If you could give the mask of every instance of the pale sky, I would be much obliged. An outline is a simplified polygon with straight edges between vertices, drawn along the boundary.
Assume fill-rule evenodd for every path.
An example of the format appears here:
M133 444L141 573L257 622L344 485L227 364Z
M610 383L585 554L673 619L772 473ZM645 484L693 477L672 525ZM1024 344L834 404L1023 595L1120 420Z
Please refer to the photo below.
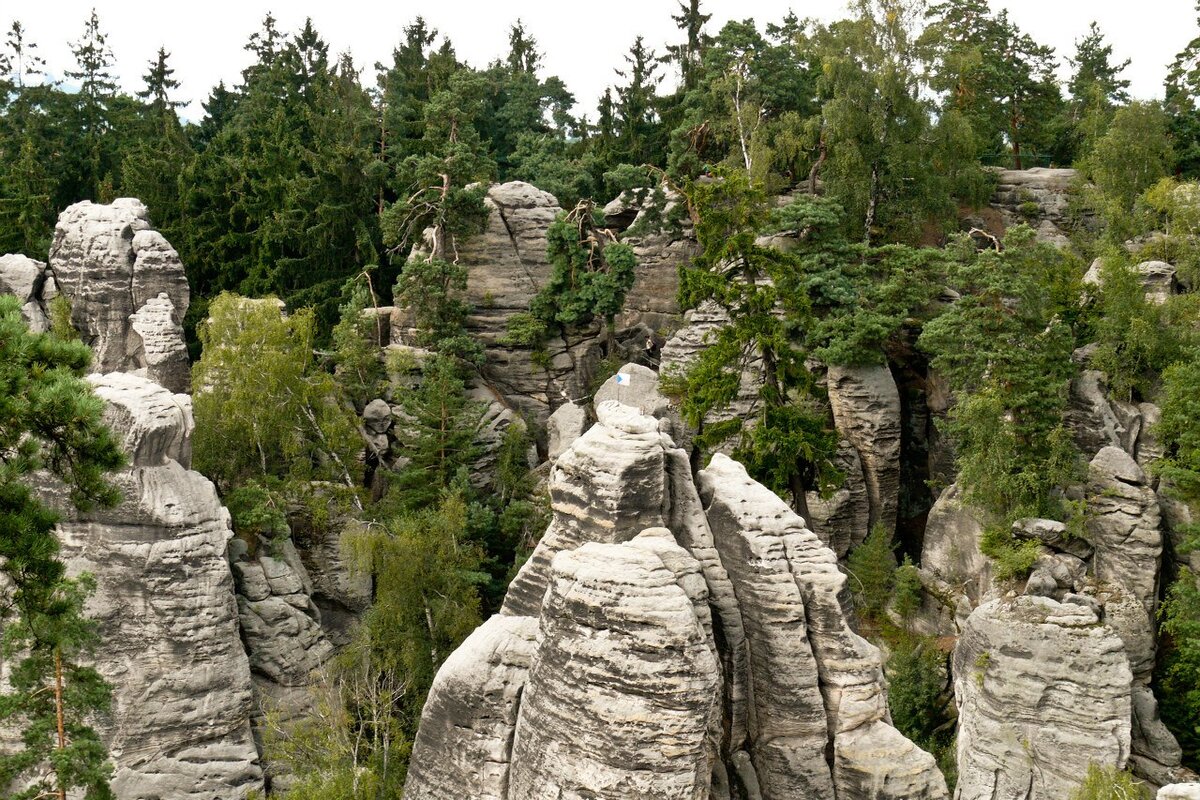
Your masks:
M235 85L250 56L241 48L269 9L285 31L295 31L309 15L334 54L349 50L364 73L364 82L374 83L374 62L388 60L407 23L418 14L453 41L460 58L481 67L506 52L508 26L519 16L544 51L544 74L558 74L576 95L580 110L594 120L596 99L617 79L612 70L623 65L622 56L638 33L660 54L665 43L680 39L670 15L676 12L677 0L606 0L580 3L563 0L508 0L504 2L473 2L469 0L398 0L394 2L293 0L202 0L198 3L175 0L0 0L0 23L5 33L15 17L21 20L56 76L74 63L67 43L78 38L93 5L99 13L102 29L108 33L122 87L131 93L141 88L141 76L160 45L167 47L181 87L180 98L191 103L182 113L191 120L202 116L201 102L219 79ZM1194 0L992 0L993 9L1007 7L1014 22L1040 42L1054 46L1064 62L1092 19L1096 19L1114 47L1116 60L1133 59L1125 75L1136 98L1160 97L1168 63L1198 33ZM727 19L754 17L760 24L781 19L790 8L799 16L829 20L844 16L845 0L708 0L703 7L714 16L709 27L714 34Z

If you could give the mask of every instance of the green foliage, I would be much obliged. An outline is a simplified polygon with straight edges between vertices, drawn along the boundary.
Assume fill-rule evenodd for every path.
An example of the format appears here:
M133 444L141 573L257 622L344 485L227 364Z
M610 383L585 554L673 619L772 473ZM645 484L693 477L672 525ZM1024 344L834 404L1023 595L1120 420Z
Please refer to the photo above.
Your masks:
M375 577L375 601L362 620L362 630L372 661L391 674L405 678L393 711L406 734L413 735L426 694L441 663L481 621L478 587L488 580L479 547L467 539L468 505L459 492L451 491L423 509L391 519L383 526L348 530L343 543L359 567Z
M252 544L260 540L286 539L290 532L286 514L285 500L278 486L273 486L264 481L251 480L227 492L221 500L231 513L234 530Z
M992 560L994 577L1000 581L1020 578L1029 574L1041 551L1039 543L1032 540L1019 541L1013 534L1010 526L1003 523L995 523L985 528L980 540L980 551Z
M1005 9L994 15L985 0L943 0L930 5L927 11L928 24L918 43L929 68L929 85L942 96L942 110L956 110L964 116L974 133L979 153L991 157L989 162L1020 169L1036 165L1037 154L1053 154L1060 134L1056 127L1065 109L1055 73L1056 63L1053 48L1039 44L1016 26ZM1072 154L1064 152L1057 160L1069 162Z
M604 320L609 340L609 353L613 348L615 317L622 310L626 294L632 287L635 278L636 258L630 246L616 241L612 233L603 227L591 202L582 202L570 212L560 214L547 231L547 256L553 268L550 277L529 305L532 319L521 317L514 328L510 326L510 337L530 337L539 330L553 326L564 332L579 328L596 319ZM531 344L540 344L540 340L533 340Z
M426 258L416 255L407 261L394 289L395 302L410 312L418 333L417 344L456 361L464 366L482 364L483 346L466 332L465 324L472 307L465 299L467 284L467 269L460 264L438 258Z
M902 634L889 644L891 651L885 666L885 673L889 682L888 704L894 726L915 744L939 756L953 748L953 722L948 710L952 696L948 691L948 673L945 654L939 649L936 639L908 634Z
M120 447L103 423L103 405L83 379L92 358L86 345L47 334L30 334L15 296L0 296L0 569L7 584L3 657L9 667L6 691L0 697L0 719L20 732L20 744L0 755L0 787L28 779L30 786L14 796L27 800L47 793L79 789L96 799L109 798L107 753L89 722L91 715L108 707L109 689L92 667L81 666L95 641L95 625L83 617L83 604L95 585L87 575L74 580L66 578L53 528L59 517L36 496L28 484L33 473L45 469L68 488L70 502L79 510L115 505L121 496L105 475L126 463ZM60 718L70 738L60 743L57 728Z
M316 321L311 311L304 310L285 316L274 299L255 301L224 293L209 306L209 320L199 328L205 356L193 367L194 407L197 424L193 445L196 468L214 480L222 491L229 491L251 479L278 478L296 481L330 480L352 489L359 485L357 456L362 447L355 412L339 400L336 382L316 361L312 348Z
M943 428L955 444L961 485L969 502L982 507L1005 525L1018 517L1062 517L1065 513L1058 490L1072 480L1078 470L1076 451L1063 422L1069 380L1074 371L1071 356L1075 340L1064 319L1078 290L1073 274L1077 265L1054 248L1034 242L1031 230L1022 226L1009 231L1001 253L991 249L977 253L971 248L959 248L952 281L963 297L925 326L918 345L932 355L931 366L946 377L957 401Z
M378 344L382 339L380 326L389 326L390 322L375 313L374 296L369 283L370 277L365 273L348 287L347 298L341 308L340 318L332 333L334 349L333 359L339 387L356 408L361 408L379 395L384 376L384 367L380 357Z
M804 502L804 491L815 488L826 489L841 479L832 463L837 438L818 399L818 389L805 361L808 356L801 334L813 319L800 258L755 243L756 231L766 223L765 197L740 172L723 173L718 180L692 185L690 203L697 211L696 234L703 252L680 271L680 305L686 309L710 302L725 311L731 322L718 330L682 379L681 413L687 423L700 430L696 443L706 450L737 434L741 435L733 456L743 462L754 477L779 494L790 493L798 507ZM753 366L763 372L756 417L745 424L738 418L712 423L709 416L725 411L738 396L743 372Z
M908 556L905 556L903 563L898 567L894 575L891 607L902 621L906 620L921 607L923 600L923 589L918 569Z
M452 360L435 356L423 363L421 384L401 396L400 404L406 417L398 421L400 455L406 460L404 466L394 477L389 502L396 510L406 513L431 506L438 498L472 462L479 453L475 441L485 408L481 403L468 401L458 368Z
M1107 237L1117 244L1148 229L1145 212L1138 202L1140 196L1171 172L1175 159L1168 131L1169 120L1158 104L1135 102L1118 110L1107 132L1084 161L1085 172L1095 185L1098 196L1097 205L1107 225Z
M877 624L882 622L884 612L891 597L897 566L891 533L881 524L876 524L862 543L851 551L847 563L847 570L851 578L851 588L855 598L855 608L862 618Z
M821 114L821 143L827 147L828 162L819 170L829 196L844 206L851 235L864 241L916 241L923 224L931 218L948 224L954 214L950 183L962 183L961 173L971 168L978 172L969 127L954 125L932 136L929 110L920 97L914 34L920 4L903 0L859 0L853 6L855 17L832 24L818 45L823 67L821 86L825 102ZM940 140L936 159L931 143Z
M1149 800L1152 796L1152 791L1143 783L1135 778L1131 772L1110 766L1102 767L1092 762L1082 783L1070 796L1070 800Z
M1169 454L1155 463L1155 469L1171 492L1195 508L1200 507L1200 362L1196 350L1192 350L1188 358L1169 367L1164 373L1161 398L1162 418L1154 430ZM1200 526L1192 525L1186 532L1190 546L1200 543Z
M1184 762L1193 768L1200 762L1200 587L1195 574L1184 567L1177 579L1172 583L1158 612L1162 630L1166 640L1155 675L1155 689L1164 721L1177 738L1184 752Z
M1149 399L1162 371L1171 364L1182 359L1188 344L1197 338L1187 321L1174 318L1185 306L1173 298L1162 306L1146 298L1139 274L1121 250L1104 255L1100 273L1101 283L1091 328L1098 346L1092 361L1093 367L1106 373L1111 389L1116 396L1132 400Z

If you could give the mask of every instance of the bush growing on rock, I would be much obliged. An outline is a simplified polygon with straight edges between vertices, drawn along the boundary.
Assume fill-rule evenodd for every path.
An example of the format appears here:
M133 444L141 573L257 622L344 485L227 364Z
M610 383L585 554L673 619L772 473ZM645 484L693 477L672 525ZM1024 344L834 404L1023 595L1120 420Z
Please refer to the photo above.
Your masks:
M1152 797L1151 790L1143 783L1135 779L1131 773L1111 767L1102 767L1092 763L1089 767L1087 774L1079 788L1071 796L1070 800L1148 800Z

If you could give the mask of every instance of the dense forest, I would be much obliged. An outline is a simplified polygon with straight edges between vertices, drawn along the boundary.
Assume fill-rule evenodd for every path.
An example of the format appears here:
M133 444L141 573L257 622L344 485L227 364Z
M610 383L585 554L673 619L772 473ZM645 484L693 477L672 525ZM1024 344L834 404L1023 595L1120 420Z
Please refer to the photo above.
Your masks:
M1069 54L1055 54L982 0L853 0L849 17L827 24L797 17L733 21L716 31L699 0L678 6L676 40L658 45L636 36L594 113L542 64L542 45L516 20L502 61L471 66L419 16L402 31L390 61L363 72L348 54L332 54L313 24L283 32L269 14L244 45L254 60L237 85L211 87L200 121L183 123L168 49L160 49L135 97L119 94L102 16L82 20L65 84L46 80L37 46L15 20L0 52L0 251L45 259L59 211L76 201L139 197L185 264L192 295L186 326L196 388L195 467L215 482L241 540L272 548L300 529L339 525L348 557L371 576L373 601L355 635L314 688L307 717L266 714L265 752L287 777L275 790L287 799L399 797L422 706L440 662L503 601L506 585L545 527L549 505L528 454L539 434L534 425L508 427L487 476L474 475L482 406L468 393L485 351L467 330L466 275L452 250L483 229L487 185L519 179L552 193L564 210L547 234L552 282L510 325L509 344L537 351L549 335L593 326L611 331L638 266L631 247L604 227L603 206L618 196L649 210L642 224L693 229L699 255L680 268L680 308L718 307L730 320L688 371L663 376L663 385L696 433L697 459L727 446L754 476L808 517L807 498L839 486L838 441L816 367L882 364L901 346L922 353L956 400L943 424L965 499L987 517L981 546L1002 581L1029 575L1038 546L1012 535L1014 521L1044 517L1080 530L1088 511L1070 489L1084 468L1064 420L1081 347L1120 400L1161 405L1159 476L1184 503L1200 503L1200 104L1200 37L1179 43L1160 100L1133 100L1104 33L1094 22ZM879 526L849 556L860 626L887 646L892 712L897 728L937 757L952 781L954 749L944 653L903 621L920 601L920 542ZM1164 591L1155 690L1190 767L1200 767L1200 587L1183 566ZM998 167L1018 169L1073 166L1068 246L1054 247L1018 225L999 238L963 223L992 197ZM402 457L391 468L364 451L361 417L373 398L394 394L403 410ZM408 306L425 359L381 358L369 307ZM1171 263L1183 290L1159 303L1146 298L1135 265L1151 258ZM103 786L102 751L78 752L54 789ZM754 418L710 421L736 402L748 364L761 372ZM39 343L80 375L86 359L58 328ZM78 586L31 602L27 617L53 602L80 627ZM0 780L48 757L45 742L23 762L0 759ZM45 652L78 651L88 636L73 627ZM1079 798L1107 797L1126 777L1107 774ZM120 463L100 432L91 456L108 470ZM51 662L37 661L27 691L35 693ZM1196 526L1184 527L1176 563L1196 540ZM288 313L244 298L280 298ZM86 473L87 492L100 496L98 472ZM787 237L789 248L766 247L761 236ZM94 693L76 698L83 708L104 707Z

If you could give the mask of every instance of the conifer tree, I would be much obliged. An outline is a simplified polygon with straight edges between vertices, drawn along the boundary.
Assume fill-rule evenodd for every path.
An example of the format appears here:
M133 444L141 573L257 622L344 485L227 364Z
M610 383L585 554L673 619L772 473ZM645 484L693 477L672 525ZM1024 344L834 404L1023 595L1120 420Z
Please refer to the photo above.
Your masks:
M1187 177L1195 177L1200 174L1200 34L1190 41L1186 47L1176 55L1169 68L1165 84L1165 107L1171 118L1172 130L1180 172ZM1200 18L1200 4L1196 11Z
M107 35L101 30L98 16L94 8L80 38L70 46L76 62L74 70L65 70L66 77L78 83L78 109L82 139L82 154L81 165L83 172L79 182L84 191L93 199L99 199L101 185L114 167L104 138L110 127L110 108L117 88L116 79L112 73L113 55L107 43Z
M20 731L20 746L0 754L0 786L22 785L15 798L66 798L68 793L83 789L90 798L109 798L107 754L87 718L107 708L110 691L94 670L79 664L95 640L94 626L83 617L83 600L94 585L86 577L67 579L53 528L59 517L29 489L30 477L39 470L46 470L68 488L70 502L79 510L115 505L121 496L104 475L125 463L118 443L102 422L103 404L82 379L92 356L83 343L29 332L16 297L0 295L0 382L6 389L0 396L0 565L8 586L2 654L10 667L6 691L0 695L0 721Z
M699 430L697 445L707 450L734 436L739 436L733 456L746 464L751 475L782 496L788 495L802 516L807 516L805 491L828 488L837 473L832 464L837 438L819 404L815 379L805 363L809 354L796 332L806 329L814 320L799 260L787 253L755 244L756 232L766 223L766 197L739 172L725 172L715 181L694 184L689 199L697 214L696 233L702 252L680 274L680 306L688 309L710 301L725 311L731 322L719 330L686 373L669 378L670 391L682 397L681 411L686 421ZM744 370L760 370L763 376L753 420L745 421L724 413L738 396Z

